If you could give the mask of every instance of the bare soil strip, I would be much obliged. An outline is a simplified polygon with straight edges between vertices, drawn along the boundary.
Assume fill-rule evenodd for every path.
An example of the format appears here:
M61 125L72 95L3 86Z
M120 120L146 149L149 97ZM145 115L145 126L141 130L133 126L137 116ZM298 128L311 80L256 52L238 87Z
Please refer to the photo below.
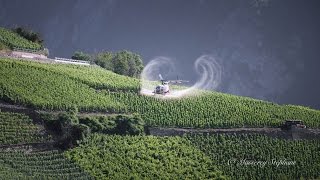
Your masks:
M0 149L3 150L11 151L14 150L19 150L28 149L28 151L33 152L45 151L50 150L58 150L60 149L56 147L56 142L48 142L44 143L26 143L12 144L0 145Z
M266 127L264 128L228 128L222 129L224 128L216 129L205 129L183 128L166 128L154 127L150 127L148 128L150 136L151 135L158 136L182 136L185 134L261 134L276 138L289 139L287 140L308 139L320 139L320 129L316 129L304 128L306 129L292 127L290 130L283 130L280 128L270 128Z

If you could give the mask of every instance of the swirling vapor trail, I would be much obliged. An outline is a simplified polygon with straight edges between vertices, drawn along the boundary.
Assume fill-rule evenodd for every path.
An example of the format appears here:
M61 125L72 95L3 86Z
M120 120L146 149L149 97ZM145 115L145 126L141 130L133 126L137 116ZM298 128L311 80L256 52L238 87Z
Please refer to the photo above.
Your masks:
M214 57L210 55L202 55L201 57L197 58L194 64L195 69L197 73L200 77L197 82L190 87L180 90L170 90L170 93L166 95L160 97L173 98L182 97L188 95L195 94L195 90L200 89L209 89L213 90L217 88L220 83L221 79L222 69L221 67ZM155 87L154 81L158 81L159 79L158 75L160 74L164 75L171 72L175 72L176 68L173 62L170 58L164 57L157 57L150 61L145 67L141 75L141 94L152 95Z

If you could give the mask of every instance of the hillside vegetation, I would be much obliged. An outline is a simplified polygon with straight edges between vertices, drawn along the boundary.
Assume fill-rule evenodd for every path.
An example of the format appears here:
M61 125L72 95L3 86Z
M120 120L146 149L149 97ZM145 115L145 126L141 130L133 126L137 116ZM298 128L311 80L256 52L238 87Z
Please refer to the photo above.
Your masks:
M49 140L50 140L50 136L45 135L41 135L40 130L41 132L41 128L32 123L32 120L28 117L22 114L14 113L1 112L1 108L0 111L0 145L9 144L26 143L30 143L45 142Z
M10 60L1 60L0 64L0 74L2 78L0 80L0 98L7 101L24 105L40 109L59 110L64 110L71 107L76 106L85 111L97 111L112 112L116 111L119 112L122 107L119 102L114 102L110 97L98 93L87 85L83 83L73 80L67 76L47 70L46 68L37 67L30 63L17 62Z
M63 110L71 107L75 105L82 111L90 112L95 111L121 113L139 113L149 126L176 127L195 127L199 128L232 127L278 127L284 120L291 119L299 119L304 121L307 126L312 127L320 127L320 111L311 109L305 107L288 105L280 105L273 103L249 98L214 92L207 91L200 95L180 99L170 100L166 100L145 96L139 95L137 91L139 88L139 81L136 79L118 75L112 72L106 71L101 68L70 65L52 64L45 64L23 61L16 61L0 59L0 73L3 78L0 81L0 99L40 109L59 110Z
M192 143L210 157L212 161L216 162L219 169L226 173L227 176L237 180L242 179L298 179L302 178L311 179L315 179L319 178L320 162L320 140L304 140L288 141L281 139L276 139L260 135L248 135L195 135L187 137Z
M206 128L229 127L276 127L282 124L284 120L291 119L302 119L308 127L320 127L320 111L298 106L284 105L283 106L268 102L237 96L214 92L205 92L203 94L176 100L164 100L146 96L139 96L134 93L105 93L108 95L112 96L114 100L127 103L129 111L137 112L140 113L147 123L152 126L173 127L185 127Z
M131 78L126 76L122 76L112 72L96 66L93 67L68 65L59 64L44 66L41 64L34 64L33 62L32 66L34 66L47 69L56 73L66 75L74 80L80 81L82 83L86 84L91 87L95 89L103 89L111 91L130 91L139 92L139 79Z
M124 52L121 61L115 61L112 54L105 52L97 55L96 63L101 66L84 66L34 62L25 60L0 58L0 103L4 102L29 107L23 109L31 113L39 113L37 119L18 113L0 112L0 179L230 179L320 179L320 140L296 140L290 141L253 134L214 135L198 134L187 134L181 137L166 137L146 136L146 126L203 128L262 127L277 127L289 118L303 120L307 127L320 128L320 111L300 106L282 105L250 98L209 91L198 90L201 94L180 99L163 99L140 95L140 79L119 75L123 74L137 77L140 71L140 60L136 62L137 69L128 66L129 62L134 65L130 57ZM33 49L40 49L40 45L27 40L12 31L0 27L0 50L15 47ZM282 160L295 161L294 165L273 164ZM257 162L268 162L264 166ZM45 110L40 113L33 110ZM181 87L170 86L172 89ZM13 107L10 111L18 110ZM113 70L117 74L107 70Z
M28 40L22 37L16 33L10 30L3 28L0 27L0 42L11 48L11 49L16 48L31 49L35 50L39 50L41 49L41 45Z
M114 72L118 74L136 78L140 77L140 75L143 69L143 61L140 55L137 54L133 52L125 50L121 50L123 51L116 52L104 51L92 54L88 54L81 51L76 51L72 57L70 58L78 60L90 61L93 65L93 63L107 70Z
M74 163L64 157L63 153L56 150L51 150L39 152L28 152L28 149L12 150L6 150L0 149L0 179L94 179L86 173L78 166Z
M222 178L220 173L211 162L208 157L203 154L200 150L193 148L189 142L182 138L178 137L170 137L164 138L149 136L111 136L95 134L90 137L81 143L79 147L73 149L67 153L67 157L76 162L92 175L98 179L205 179Z

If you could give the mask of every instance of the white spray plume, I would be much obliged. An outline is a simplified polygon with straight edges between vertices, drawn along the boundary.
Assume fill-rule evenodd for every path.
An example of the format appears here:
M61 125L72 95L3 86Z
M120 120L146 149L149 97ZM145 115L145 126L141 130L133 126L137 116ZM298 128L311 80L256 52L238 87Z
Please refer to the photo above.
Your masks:
M182 97L188 95L194 95L197 89L209 89L213 90L217 88L221 80L222 68L212 55L204 55L196 59L194 63L194 67L197 73L200 77L197 82L190 87L185 88L180 90L171 88L170 92L164 96L158 96L156 97L171 98L177 98ZM150 61L145 67L141 75L141 89L140 93L146 95L152 95L155 87L155 81L159 82L159 74L165 75L169 73L176 72L176 68L173 62L170 58L164 57L157 57Z

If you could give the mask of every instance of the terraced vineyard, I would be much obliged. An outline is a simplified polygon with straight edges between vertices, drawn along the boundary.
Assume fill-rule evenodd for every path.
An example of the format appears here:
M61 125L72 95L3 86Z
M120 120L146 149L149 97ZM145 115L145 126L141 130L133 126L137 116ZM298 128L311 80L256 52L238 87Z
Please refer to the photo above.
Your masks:
M201 94L180 99L163 99L139 95L140 80L119 75L96 66L85 66L42 63L13 59L0 58L0 100L16 105L17 104L29 107L24 112L36 110L67 111L62 113L42 111L41 117L45 126L36 125L28 116L16 113L0 112L0 179L230 179L320 179L320 140L298 140L288 141L255 134L213 135L191 134L180 137L160 137L144 135L144 120L147 126L170 127L215 128L250 127L276 127L288 119L300 119L310 128L320 128L320 111L301 106L281 105L269 102L210 91L201 91ZM9 30L0 27L0 49L17 48L36 50L42 49L41 45L29 41ZM86 119L79 119L78 109ZM118 135L133 133L141 135ZM63 151L59 148L74 148ZM150 89L157 83L151 82ZM180 87L171 86L171 88L184 88ZM54 138L47 134L50 132Z
M66 153L67 157L76 162L97 179L198 179L223 178L212 163L207 156L197 149L192 147L190 143L184 139L179 137L170 137L162 138L150 136L126 136L100 135L96 134L91 136L80 144L80 146Z
M66 65L54 64L56 65L41 66L42 68L46 68L57 73L63 74L68 76L73 79L78 80L83 83L88 85L93 88L98 89L105 89L111 91L131 91L138 92L139 90L139 80L134 78L132 78L125 76L119 75L110 71L106 71L105 69L98 67L86 66L82 66Z
M206 92L201 95L175 100L164 100L140 95L136 92L139 87L138 80L122 76L94 67L86 67L71 65L41 64L39 63L0 59L0 73L4 78L0 80L0 97L3 99L8 99L13 102L41 109L54 109L62 110L74 105L83 111L121 112L130 113L136 112L140 113L147 123L152 126L173 127L195 127L199 128L232 127L278 127L285 119L298 119L303 120L308 127L320 127L320 111L298 106L286 105L279 105L269 102L215 92ZM98 92L94 89L106 88L106 91Z
M150 126L173 127L187 127L206 128L229 127L266 127L276 127L283 123L284 120L289 119L302 119L306 125L310 127L320 127L320 111L303 107L287 105L282 106L269 102L257 100L250 98L241 97L215 92L206 92L200 95L176 100L167 100L159 99L147 96L140 96L135 93L105 93L109 96L112 96L114 100L127 103L129 112L139 112Z
M1 108L0 110L0 145L8 144L27 143L31 143L46 142L50 140L50 136L48 135L42 135L40 131L42 130L40 128L31 122L33 121L26 116L21 114L1 112Z
M30 41L22 37L15 33L10 30L3 28L0 27L0 42L6 45L11 48L22 48L26 49L39 50L41 49L41 45Z
M72 79L76 80L89 86L96 89L105 89L111 91L131 91L138 92L139 88L139 79L137 79L125 76L119 75L111 71L107 71L99 66L82 66L66 64L47 64L45 65L29 61L16 61L15 63L19 64L47 70L58 74L67 76Z
M0 111L0 165L0 179L94 179L86 173L74 163L65 158L64 154L57 150L44 150L49 148L48 143L52 141L51 136L47 134L43 134L46 130L39 125L35 125L30 118L22 114L16 113L2 112ZM39 151L37 148L32 146L33 143L41 143L44 148Z
M87 85L73 80L67 76L58 74L43 68L33 67L31 64L17 63L13 61L1 59L0 64L0 76L2 77L0 80L0 98L12 102L40 109L59 110L64 110L73 106L78 106L80 110L89 111L120 112L123 107L120 103L112 101L110 97L98 93Z
M56 150L47 151L39 152L28 152L28 149L13 150L7 151L9 150L0 149L0 179L94 179L77 166L77 165L66 159L62 153Z
M210 157L212 161L217 163L219 169L226 173L227 176L233 179L298 179L302 178L307 179L316 179L320 178L319 170L320 168L320 140L304 140L288 141L280 139L272 139L272 138L260 135L202 135L195 135L187 137L192 143Z

